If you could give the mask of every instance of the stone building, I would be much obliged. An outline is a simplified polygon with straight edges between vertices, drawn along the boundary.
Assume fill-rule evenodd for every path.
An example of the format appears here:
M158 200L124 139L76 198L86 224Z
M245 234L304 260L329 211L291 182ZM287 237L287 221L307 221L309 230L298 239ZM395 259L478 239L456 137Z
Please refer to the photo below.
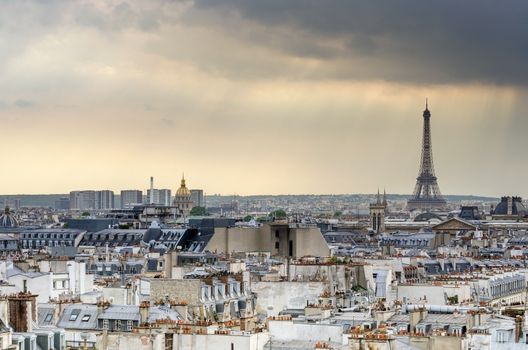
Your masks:
M296 258L306 256L330 256L329 248L320 230L316 227L297 224L279 223L268 223L258 227L232 227L216 228L214 234L205 247L206 251L221 253L246 252L269 252L275 256L280 256Z
M77 247L83 238L86 231L74 229L55 229L42 229L26 230L20 234L20 246L24 249L36 250L43 249L47 247Z

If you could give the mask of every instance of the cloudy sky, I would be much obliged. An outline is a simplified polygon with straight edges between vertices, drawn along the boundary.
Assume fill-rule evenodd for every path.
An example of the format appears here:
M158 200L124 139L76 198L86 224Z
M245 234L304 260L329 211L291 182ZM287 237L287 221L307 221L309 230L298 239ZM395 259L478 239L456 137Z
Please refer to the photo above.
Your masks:
M500 2L489 0L470 1L376 0L186 0L110 1L0 0L0 116L3 148L0 193L63 193L75 189L100 189L147 188L149 175L155 176L158 187L176 188L183 171L191 188L204 188L207 193L240 194L320 193L373 193L379 186L395 193L411 193L419 168L423 103L428 96L432 113L434 162L441 190L444 194L528 195L527 172L528 86L528 2L523 0Z

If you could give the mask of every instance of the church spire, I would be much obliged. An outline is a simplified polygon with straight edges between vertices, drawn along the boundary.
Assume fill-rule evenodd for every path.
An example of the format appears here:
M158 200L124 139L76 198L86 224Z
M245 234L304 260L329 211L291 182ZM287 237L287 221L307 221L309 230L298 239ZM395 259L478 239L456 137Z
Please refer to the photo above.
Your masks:
M380 204L381 204L380 196L380 192L378 187L377 198L377 202L375 203L379 205Z

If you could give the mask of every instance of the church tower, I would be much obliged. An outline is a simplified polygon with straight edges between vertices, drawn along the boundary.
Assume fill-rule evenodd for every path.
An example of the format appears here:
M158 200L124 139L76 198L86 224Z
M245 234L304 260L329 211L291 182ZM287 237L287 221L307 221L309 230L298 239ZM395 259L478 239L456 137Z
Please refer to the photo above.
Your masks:
M370 211L370 227L374 232L379 233L383 233L385 230L385 217L387 205L385 192L383 202L380 197L379 189L378 188L377 199L376 203L371 203L369 207Z
M369 207L370 209L370 227L374 232L379 233L385 232L385 213L387 206L385 199L385 195L382 202L378 189L378 194L377 198L376 203L371 203Z
M389 213L388 210L388 204L386 195L386 191L384 187L383 198L382 204L385 206L385 214L387 215Z

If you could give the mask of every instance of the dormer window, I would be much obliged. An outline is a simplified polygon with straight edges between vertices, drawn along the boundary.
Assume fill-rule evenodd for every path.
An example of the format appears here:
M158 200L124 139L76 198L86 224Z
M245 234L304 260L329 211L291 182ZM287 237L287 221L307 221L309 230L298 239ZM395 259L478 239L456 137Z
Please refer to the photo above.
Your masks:
M76 319L77 319L79 315L81 310L79 309L75 309L71 312L73 313L70 315L69 321L76 321Z

